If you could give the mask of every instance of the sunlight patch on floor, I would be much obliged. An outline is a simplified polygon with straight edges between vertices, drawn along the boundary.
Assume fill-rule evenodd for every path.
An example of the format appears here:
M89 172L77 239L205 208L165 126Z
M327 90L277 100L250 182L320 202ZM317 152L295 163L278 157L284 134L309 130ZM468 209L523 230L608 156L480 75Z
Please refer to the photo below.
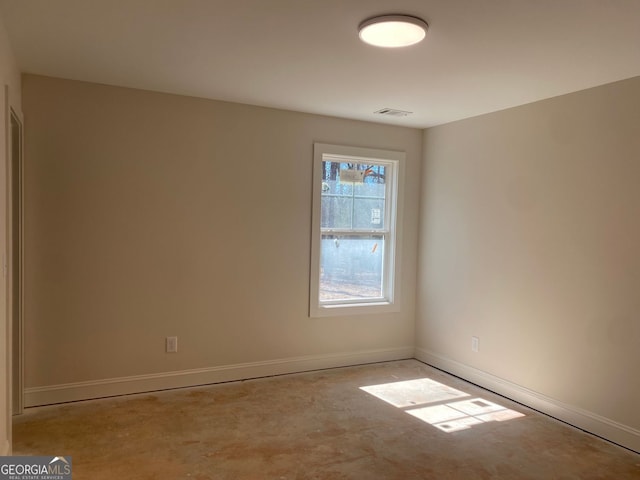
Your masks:
M446 400L450 400L456 398L468 397L469 395L465 393L428 378L418 379L370 386L360 387L363 390L390 404L399 408L412 407L418 405L430 404Z
M508 409L496 403L480 398L473 398L468 394L428 378L359 387L364 391L445 432L453 432L467 429L475 425L495 421L505 421L525 416L522 413Z

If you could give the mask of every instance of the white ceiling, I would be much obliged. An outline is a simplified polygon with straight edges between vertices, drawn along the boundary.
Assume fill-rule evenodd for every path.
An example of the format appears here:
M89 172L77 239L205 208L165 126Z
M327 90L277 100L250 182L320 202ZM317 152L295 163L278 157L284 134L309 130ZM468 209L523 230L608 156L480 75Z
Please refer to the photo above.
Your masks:
M24 72L314 113L418 127L426 127L465 118L640 75L640 0L0 0L0 11L20 68ZM431 25L424 43L404 49L379 49L359 42L356 26L367 17L387 13L404 13L422 17ZM385 106L415 112L407 118L381 117L372 113Z

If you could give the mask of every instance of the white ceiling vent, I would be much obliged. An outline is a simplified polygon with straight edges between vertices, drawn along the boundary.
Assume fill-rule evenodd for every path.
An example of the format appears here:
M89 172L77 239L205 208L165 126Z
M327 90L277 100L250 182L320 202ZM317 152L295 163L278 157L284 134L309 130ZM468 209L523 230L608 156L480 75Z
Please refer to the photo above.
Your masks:
M401 117L405 117L413 113L414 112L405 111L396 109L388 108L384 108L374 112L374 114L378 114L388 116Z

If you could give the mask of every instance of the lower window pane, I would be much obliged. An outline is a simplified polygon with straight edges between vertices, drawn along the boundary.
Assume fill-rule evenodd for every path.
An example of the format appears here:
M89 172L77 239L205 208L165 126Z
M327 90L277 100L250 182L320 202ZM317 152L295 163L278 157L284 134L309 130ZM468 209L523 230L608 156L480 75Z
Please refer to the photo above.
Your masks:
M321 243L320 260L320 293L319 298L321 303L337 301L363 301L378 300L383 297L383 271L384 239L382 235L323 235Z

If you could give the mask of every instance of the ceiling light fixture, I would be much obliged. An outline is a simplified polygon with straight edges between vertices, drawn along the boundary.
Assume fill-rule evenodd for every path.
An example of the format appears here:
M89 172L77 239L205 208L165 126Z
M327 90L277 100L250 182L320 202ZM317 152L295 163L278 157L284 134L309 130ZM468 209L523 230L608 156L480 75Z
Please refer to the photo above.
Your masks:
M418 43L424 39L428 26L427 22L417 17L395 14L373 17L362 22L359 26L359 37L363 41L374 46L392 48L409 46Z

